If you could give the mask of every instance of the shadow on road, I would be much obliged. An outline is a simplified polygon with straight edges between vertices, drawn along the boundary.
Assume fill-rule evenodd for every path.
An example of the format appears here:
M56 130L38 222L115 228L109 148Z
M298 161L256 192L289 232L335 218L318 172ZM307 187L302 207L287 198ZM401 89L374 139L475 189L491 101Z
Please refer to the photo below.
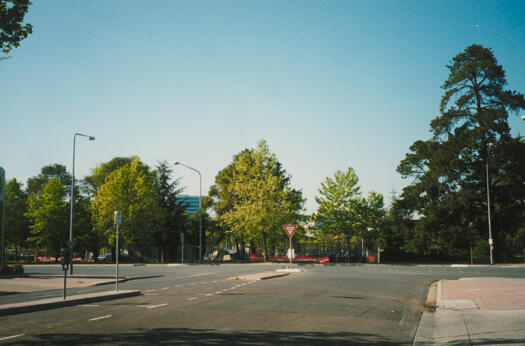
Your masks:
M370 334L350 333L298 332L273 332L257 331L241 332L178 328L161 328L149 330L137 330L133 333L95 334L42 334L32 336L31 343L37 343L41 345L64 345L79 344L86 345L113 344L142 345L147 344L198 345L296 345L302 346L307 345L406 345L406 343L391 342L375 335Z

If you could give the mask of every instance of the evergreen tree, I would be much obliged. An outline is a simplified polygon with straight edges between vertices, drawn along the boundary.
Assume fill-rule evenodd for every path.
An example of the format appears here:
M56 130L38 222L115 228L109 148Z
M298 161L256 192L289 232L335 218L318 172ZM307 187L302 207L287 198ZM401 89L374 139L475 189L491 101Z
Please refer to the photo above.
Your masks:
M27 211L27 194L23 191L22 186L14 177L6 185L5 208L6 220L5 224L6 230L6 238L8 246L11 244L15 246L15 255L18 260L18 249L25 244L29 235L29 221L25 214Z
M506 81L503 69L497 62L491 50L479 45L471 45L455 57L447 67L451 73L443 85L445 93L441 100L440 115L430 123L432 138L426 141L416 141L398 168L403 177L412 177L415 181L402 191L400 206L410 212L411 216L420 216L411 237L412 251L427 254L438 254L458 256L466 256L469 248L483 239L488 239L487 212L486 166L488 161L493 236L496 244L496 252L500 259L508 259L508 252L519 228L523 225L522 202L525 198L524 175L519 155L524 153L524 144L511 137L507 119L509 114L525 107L525 100L522 94L504 89Z

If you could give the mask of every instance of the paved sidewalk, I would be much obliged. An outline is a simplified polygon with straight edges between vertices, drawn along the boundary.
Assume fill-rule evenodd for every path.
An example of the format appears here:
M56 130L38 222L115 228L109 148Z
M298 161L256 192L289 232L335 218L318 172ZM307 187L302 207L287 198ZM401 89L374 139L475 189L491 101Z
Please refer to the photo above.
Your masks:
M430 307L435 306L435 312L425 311L422 316L414 341L414 345L493 345L501 344L512 345L525 345L525 279L495 278L463 278L458 280L442 280L432 286L426 303Z

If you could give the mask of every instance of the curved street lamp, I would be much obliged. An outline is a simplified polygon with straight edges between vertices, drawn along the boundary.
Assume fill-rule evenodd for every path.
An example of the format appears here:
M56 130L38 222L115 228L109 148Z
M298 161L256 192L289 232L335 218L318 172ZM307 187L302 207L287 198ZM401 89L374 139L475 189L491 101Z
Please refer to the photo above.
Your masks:
M202 214L201 201L202 195L201 190L202 186L201 173L196 169L186 165L183 163L177 161L173 164L183 166L198 173L199 177L199 218L200 216L199 223L199 262L203 263L202 262Z
M73 143L73 152L72 171L71 194L71 201L70 224L70 230L69 239L70 243L69 245L72 249L73 235L73 230L74 210L74 196L75 174L75 156L76 140L76 136L86 137L91 141L95 141L95 137L82 134L78 133L75 133ZM73 261L71 261L70 268L70 275L74 274L73 273Z

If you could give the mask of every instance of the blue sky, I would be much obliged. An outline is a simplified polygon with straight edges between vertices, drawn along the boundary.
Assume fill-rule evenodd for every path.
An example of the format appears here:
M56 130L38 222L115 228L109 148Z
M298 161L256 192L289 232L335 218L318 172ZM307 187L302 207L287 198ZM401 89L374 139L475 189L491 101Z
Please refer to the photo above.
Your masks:
M308 213L316 210L314 198L323 178L351 166L357 171L363 192L374 190L384 194L388 201L392 190L399 192L407 183L394 171L414 140L429 138L429 122L437 116L442 84L448 74L446 66L452 57L474 43L490 47L507 74L508 88L525 93L525 1L166 1L100 1L35 0L25 20L34 26L34 33L10 53L11 59L0 61L0 92L2 131L0 138L0 165L5 168L7 177L25 181L47 164L60 163L71 169L73 133L78 132L95 136L97 141L77 140L76 174L81 178L98 164L117 156L137 155L150 166L161 160L180 161L201 171L203 178L203 191L207 192L217 172L229 164L234 154L264 138L292 177L292 185L303 190ZM182 167L177 167L175 175L180 176L188 194L198 194L198 175ZM510 122L514 134L525 133L525 122L512 115Z

